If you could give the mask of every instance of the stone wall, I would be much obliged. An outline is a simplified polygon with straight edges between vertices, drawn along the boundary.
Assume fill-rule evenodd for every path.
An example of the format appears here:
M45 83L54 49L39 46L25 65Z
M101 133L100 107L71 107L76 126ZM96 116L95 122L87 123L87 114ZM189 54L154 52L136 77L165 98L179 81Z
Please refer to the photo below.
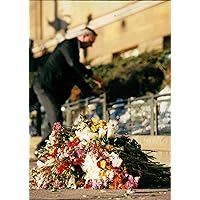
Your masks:
M122 20L117 21L103 27L97 29L98 37L93 46L93 47L88 49L88 58L93 59L101 56L110 54L122 51L128 49L138 47L140 53L146 50L157 49L163 49L163 38L171 33L170 26L170 3L166 2L150 8L144 10L129 16Z

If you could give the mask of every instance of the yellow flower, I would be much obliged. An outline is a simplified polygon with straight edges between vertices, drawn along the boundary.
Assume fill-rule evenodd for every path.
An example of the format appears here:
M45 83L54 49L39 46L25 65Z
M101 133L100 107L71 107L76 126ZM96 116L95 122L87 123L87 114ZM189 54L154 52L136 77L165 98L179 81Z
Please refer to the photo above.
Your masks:
M98 119L97 118L93 118L91 119L93 123L97 123L98 121Z
M49 154L54 154L52 153L56 150L53 148L51 149L49 149Z
M100 163L100 167L103 169L105 169L106 165L106 161L105 160L101 160Z
M107 178L107 175L105 171L100 171L100 178L104 180L104 182Z
M93 125L89 128L91 128L91 131L96 132L98 129L98 127L94 125Z

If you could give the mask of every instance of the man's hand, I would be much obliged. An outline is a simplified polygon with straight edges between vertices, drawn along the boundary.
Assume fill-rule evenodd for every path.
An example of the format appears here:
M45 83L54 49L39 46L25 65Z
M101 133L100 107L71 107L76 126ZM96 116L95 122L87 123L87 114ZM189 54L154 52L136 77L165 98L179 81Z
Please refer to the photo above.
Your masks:
M93 79L92 81L96 84L98 88L102 88L103 86L103 84L102 83L98 81Z
M104 91L103 80L97 76L95 75L93 75L92 78L92 83L93 81L92 88L92 94L96 96L98 96L103 93L104 93Z
M98 86L96 87L103 89L104 85L103 87L103 80L99 77L95 75L92 76L92 81Z

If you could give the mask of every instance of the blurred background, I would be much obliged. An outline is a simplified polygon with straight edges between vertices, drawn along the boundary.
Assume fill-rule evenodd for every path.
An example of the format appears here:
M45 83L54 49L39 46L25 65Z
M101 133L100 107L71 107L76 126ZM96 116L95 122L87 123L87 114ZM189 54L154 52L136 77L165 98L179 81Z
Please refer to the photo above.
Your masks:
M62 108L66 126L71 126L79 113L83 112L90 117L95 116L108 121L113 120L118 126L120 134L139 135L171 135L171 112L170 108L171 92L171 1L65 1L53 0L49 1L37 0L29 0L30 26L30 40L29 53L30 57L29 70L29 88L31 88L32 81L39 68L40 68L57 45L59 43L65 39L77 36L82 28L86 26L93 28L97 32L98 36L92 48L80 52L81 61L89 68L103 78L105 85L105 93L98 98L93 97L86 99L82 99L80 91L77 87L73 88L70 99L67 99ZM30 105L30 130L38 125L42 127L42 119L45 112L40 106L33 103L33 109ZM30 136L39 136L43 133L36 128ZM169 141L166 146L169 152ZM29 98L34 100L34 93L33 96ZM40 116L39 123L37 116Z
M45 50L51 52L59 42L65 38L76 36L80 29L87 25L92 28L98 33L98 37L92 49L88 49L87 54L82 53L82 61L88 62L92 65L106 64L111 62L113 57L117 54L123 54L126 58L128 54L135 55L141 54L145 51L149 51L155 49L163 50L170 47L170 37L171 33L170 26L170 1L65 1L53 0L49 1L37 0L31 0L29 4L30 6L30 37L34 42L33 51L35 58L43 55Z

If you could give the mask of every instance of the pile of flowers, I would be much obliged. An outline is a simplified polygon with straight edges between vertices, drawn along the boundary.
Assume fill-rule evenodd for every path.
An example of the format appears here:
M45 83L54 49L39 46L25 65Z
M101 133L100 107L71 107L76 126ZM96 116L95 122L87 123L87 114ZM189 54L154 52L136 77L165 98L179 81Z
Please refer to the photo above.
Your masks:
M77 189L81 188L104 189L128 189L137 188L140 176L133 177L132 175L128 173L127 169L119 155L115 150L114 145L109 144L109 139L115 138L116 128L113 124L104 122L106 121L93 119L89 120L80 115L78 122L69 130L62 127L60 123L54 123L51 134L47 143L40 153L39 159L37 162L37 167L31 169L30 174L30 188L35 189Z
M30 189L49 189L53 191L60 189L134 189L139 187L142 188L149 188L154 186L159 187L170 187L170 170L161 164L151 161L155 158L149 155L141 150L141 146L137 142L137 141L126 136L117 135L117 126L109 122L102 120L98 120L94 118L88 119L81 115L71 129L64 128L59 122L55 123L46 145L40 152L37 163L37 167L32 168L30 171Z

